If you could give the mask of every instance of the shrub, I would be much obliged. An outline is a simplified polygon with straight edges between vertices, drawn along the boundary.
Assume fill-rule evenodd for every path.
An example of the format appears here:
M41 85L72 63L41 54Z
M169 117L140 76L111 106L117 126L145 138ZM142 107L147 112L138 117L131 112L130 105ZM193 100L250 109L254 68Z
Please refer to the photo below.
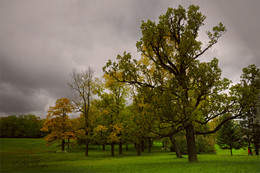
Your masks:
M195 137L196 145L196 149L197 153L207 153L216 154L216 151L214 147L215 143L213 138L210 136L205 136L199 135ZM177 136L176 139L179 145L181 153L184 154L188 154L187 149L187 144L186 137L184 136ZM174 150L175 149L171 150L174 151Z

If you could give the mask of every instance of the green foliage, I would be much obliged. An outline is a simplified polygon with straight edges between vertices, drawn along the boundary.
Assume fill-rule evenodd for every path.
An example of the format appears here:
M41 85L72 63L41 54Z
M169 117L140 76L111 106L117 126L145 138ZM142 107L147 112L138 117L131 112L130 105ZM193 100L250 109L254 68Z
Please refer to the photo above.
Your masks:
M260 69L255 65L249 65L248 67L243 69L243 73L240 78L241 78L241 82L235 86L234 85L234 89L240 97L238 97L239 102L241 107L243 108L241 112L242 115L240 121L240 125L242 126L242 130L245 136L244 138L250 148L250 144L253 143L256 151L256 154L260 154L258 152L260 144L260 116L259 112L260 112L259 108L260 100Z
M217 125L216 129L208 130L207 123L224 115L228 112L233 112L234 118L238 113L238 109L234 106L236 101L228 93L229 86L231 82L227 78L221 79L221 70L218 66L218 60L215 58L208 62L200 62L199 58L216 43L226 30L224 25L220 23L207 33L209 40L205 46L198 39L199 28L204 25L205 16L199 11L199 7L194 5L190 5L187 10L180 6L176 9L168 8L166 14L160 16L157 23L150 20L143 22L141 26L142 36L136 45L137 49L141 52L141 60L132 59L130 54L125 53L117 56L117 62L113 62L109 61L103 69L108 74L113 77L118 81L130 84L140 88L150 88L155 97L159 100L151 100L157 104L156 112L157 112L160 120L159 129L168 129L162 131L169 136L185 129L187 133L187 143L190 151L191 161L197 162L195 147L194 134L202 134L213 133L219 129L225 119ZM122 74L120 78L114 75L118 73Z
M103 68L105 72L109 74L119 81L144 87L149 87L154 89L160 95L170 95L169 100L175 107L172 113L167 113L162 115L162 120L173 122L179 122L183 124L184 128L192 122L197 122L206 123L215 117L215 114L227 109L228 102L227 95L222 92L227 89L229 82L227 79L221 79L221 71L218 67L218 61L215 57L210 63L200 63L198 59L203 53L216 43L217 39L225 32L225 27L221 24L213 28L213 33L208 32L210 41L206 48L202 49L201 41L197 41L198 31L203 24L205 17L199 11L197 6L191 5L187 11L180 6L177 10L169 8L165 15L160 16L160 20L157 24L151 21L143 22L141 27L142 33L142 37L137 44L138 50L142 52L142 57L140 61L131 58L131 54L125 54L117 57L118 63L109 61L105 67ZM114 74L118 72L122 73L122 78L118 78ZM225 101L225 104L217 104L222 101Z
M201 154L203 153L212 154L216 154L216 151L214 145L215 145L214 138L213 138L210 136L197 135L195 139L196 143L196 149L197 153ZM184 136L180 136L176 137L176 139L179 144L180 150L182 154L186 154L188 153L187 148L187 144L186 137Z
M206 136L198 135L200 136L196 136L196 148L198 153L208 153L215 154L216 152L215 146L214 148L215 143L214 139L210 136Z
M30 115L16 116L0 117L0 137L17 138L25 138L23 137L30 138L39 138L44 136L46 134L40 131L41 127L42 128L44 120L43 120L38 117L37 117L34 115L28 114Z
M99 115L96 119L96 126L94 130L94 137L96 141L100 140L99 142L102 144L108 143L123 142L123 132L124 134L123 123L124 117L121 116L125 108L125 106L128 88L121 83L119 83L109 76L105 74L103 77L104 80L102 84L101 80L99 86L100 87L96 88L96 92L100 99L93 102L99 113ZM120 77L120 73L116 75ZM107 89L107 91L104 90Z

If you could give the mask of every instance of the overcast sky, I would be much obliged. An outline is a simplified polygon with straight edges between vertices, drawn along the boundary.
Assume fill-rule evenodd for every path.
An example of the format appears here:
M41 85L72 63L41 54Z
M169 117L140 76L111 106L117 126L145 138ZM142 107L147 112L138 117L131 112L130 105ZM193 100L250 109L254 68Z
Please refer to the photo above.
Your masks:
M141 36L140 27L142 20L150 19L158 22L158 17L166 12L168 7L177 8L180 4L186 8L193 3L200 6L202 12L207 18L201 32L200 38L205 44L207 40L205 32L221 22L227 27L227 32L222 36L217 45L208 51L200 60L207 61L217 56L224 77L230 78L234 82L238 82L242 69L250 64L255 64L259 67L260 51L260 19L260 0L203 0L199 1L179 0L0 0L0 116L10 115L33 114L44 117L50 105L54 104L56 99L68 96L67 82L73 69L80 71L89 66L95 69L96 76L102 76L102 68L109 59L115 59L117 54L121 54L125 51L131 53L135 59L139 57L135 45Z

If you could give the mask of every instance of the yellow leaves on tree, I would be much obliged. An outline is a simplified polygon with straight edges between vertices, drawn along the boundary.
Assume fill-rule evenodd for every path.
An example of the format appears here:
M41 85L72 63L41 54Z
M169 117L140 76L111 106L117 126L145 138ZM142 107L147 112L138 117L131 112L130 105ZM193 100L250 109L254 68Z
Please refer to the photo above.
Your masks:
M114 73L114 77L111 76L108 74L104 74L104 76L103 76L105 80L105 88L108 88L116 83L118 84L116 85L124 85L116 82L118 81L114 78L115 77L119 79L122 79L122 73L119 72L115 74Z
M73 128L72 122L69 117L68 114L73 112L74 107L68 98L61 98L56 101L55 106L49 108L48 114L44 123L44 127L40 130L45 131L46 131L50 133L45 137L45 141L47 142L46 146L51 144L55 141L62 141L62 150L64 150L65 142L66 139L75 139L75 134Z
M93 129L93 137L95 141L102 143L106 143L107 141L108 132L108 128L106 126L102 125L99 125Z
M123 132L123 128L122 130L121 124L112 124L111 126L110 124L110 129L111 127L112 131L108 137L108 142L112 143L113 142L119 142L121 139L121 135Z

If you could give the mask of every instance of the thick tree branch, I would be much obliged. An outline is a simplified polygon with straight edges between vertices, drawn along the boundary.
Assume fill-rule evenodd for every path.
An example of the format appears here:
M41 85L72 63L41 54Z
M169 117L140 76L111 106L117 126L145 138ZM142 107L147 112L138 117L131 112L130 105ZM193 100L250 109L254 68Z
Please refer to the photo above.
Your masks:
M242 113L240 113L236 115L228 118L224 120L217 126L216 126L214 130L210 130L205 132L199 131L195 131L195 134L199 135L212 134L218 131L222 126L223 125L225 125L223 124L230 120L237 118L242 115L240 114Z

